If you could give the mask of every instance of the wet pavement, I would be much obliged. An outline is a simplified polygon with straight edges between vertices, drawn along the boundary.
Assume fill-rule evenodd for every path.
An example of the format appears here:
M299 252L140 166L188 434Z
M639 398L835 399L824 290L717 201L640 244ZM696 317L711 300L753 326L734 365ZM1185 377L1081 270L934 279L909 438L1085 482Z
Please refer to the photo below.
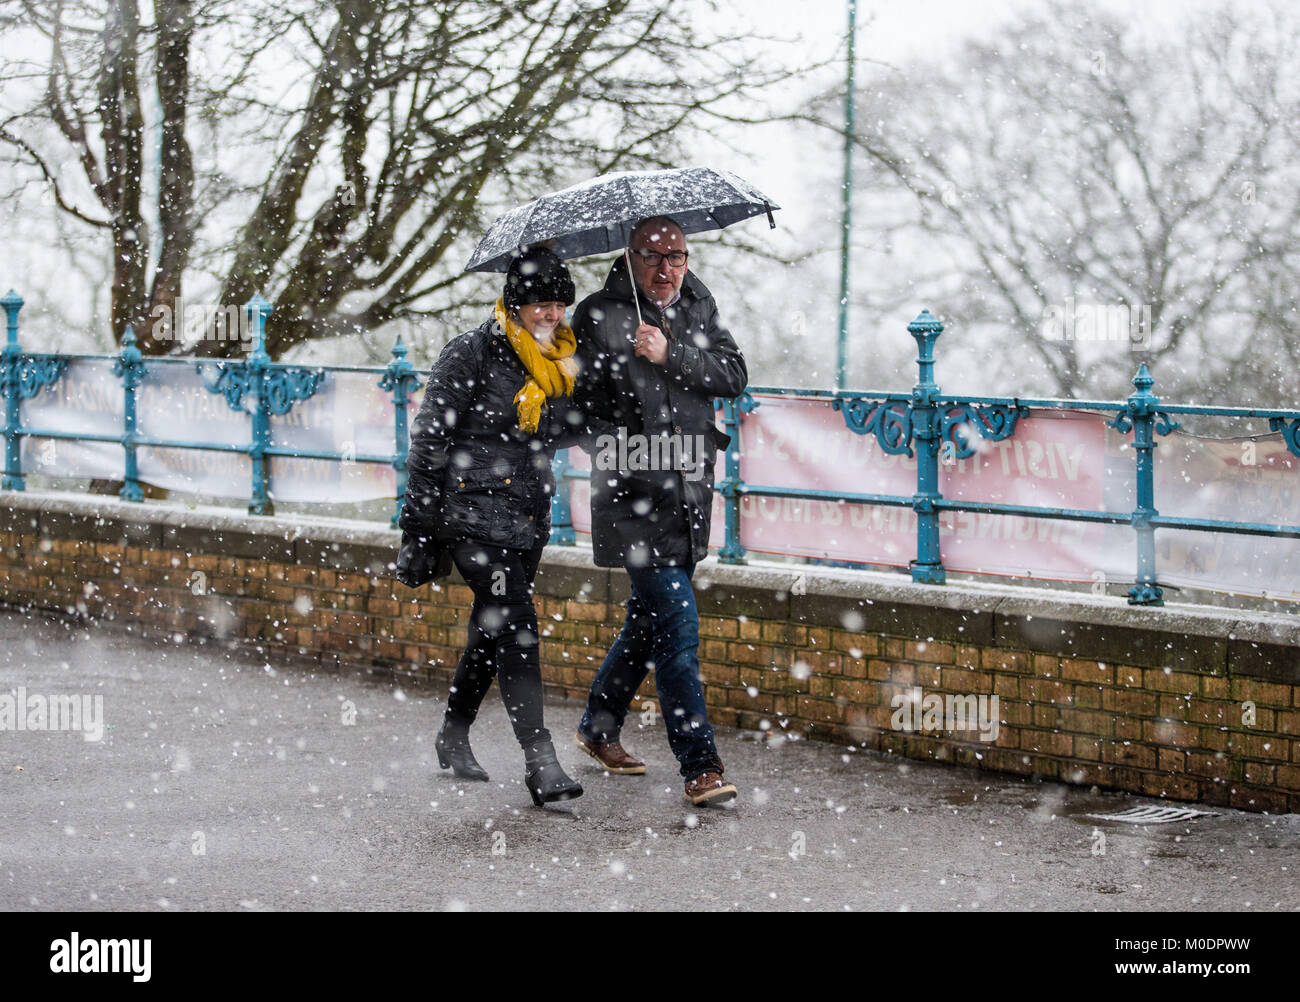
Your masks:
M549 701L546 714L563 766L586 787L581 800L535 809L522 782L523 765L494 687L473 734L474 749L493 782L462 784L438 769L432 745L445 697L435 686L404 686L354 673L330 673L241 650L144 640L117 626L77 624L0 611L0 696L102 695L102 740L67 731L0 730L0 910L404 910L509 909L536 910L1293 910L1300 909L1300 815L1272 816L1217 808L1215 817L1140 826L1085 817L1163 802L896 758L808 741L720 728L718 745L741 798L729 809L687 806L661 724L630 716L624 743L648 762L646 777L609 776L571 744L579 705Z

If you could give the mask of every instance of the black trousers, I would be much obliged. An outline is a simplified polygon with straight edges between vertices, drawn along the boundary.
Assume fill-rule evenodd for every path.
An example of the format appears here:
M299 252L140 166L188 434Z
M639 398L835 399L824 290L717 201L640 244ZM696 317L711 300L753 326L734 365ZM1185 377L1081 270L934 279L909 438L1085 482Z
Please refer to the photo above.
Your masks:
M469 725L473 720L495 676L517 739L523 747L551 737L543 724L543 691L540 670L538 626L533 599L533 585L543 548L528 550L509 549L468 540L453 545L451 552L454 563L474 593L466 647L456 669L448 702L447 716Z

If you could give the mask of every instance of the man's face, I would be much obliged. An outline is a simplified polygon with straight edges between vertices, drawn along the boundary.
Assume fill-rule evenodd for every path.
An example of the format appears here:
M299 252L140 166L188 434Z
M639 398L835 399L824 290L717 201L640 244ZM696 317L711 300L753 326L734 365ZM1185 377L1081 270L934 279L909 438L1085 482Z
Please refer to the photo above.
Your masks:
M637 251L647 251L663 254L686 250L685 238L681 230L674 226L665 224L661 227L657 226L647 227L637 234L630 246L632 274L637 284L650 300L662 307L668 304L679 291L688 268L685 262L675 268L665 256L655 265L648 264Z

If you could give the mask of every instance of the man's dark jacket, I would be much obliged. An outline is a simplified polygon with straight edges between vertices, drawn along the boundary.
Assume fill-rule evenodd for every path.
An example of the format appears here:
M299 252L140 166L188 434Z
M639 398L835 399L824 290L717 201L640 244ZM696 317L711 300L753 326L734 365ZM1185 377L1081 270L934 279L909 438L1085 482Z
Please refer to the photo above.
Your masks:
M710 532L716 450L725 447L729 438L715 426L714 398L738 396L747 386L747 365L729 332L721 324L713 295L691 272L684 277L678 301L662 311L637 288L644 323L659 326L668 339L668 359L663 367L633 355L636 324L633 287L622 256L614 263L603 289L586 298L577 309L573 323L582 367L573 399L591 430L624 427L628 434L706 436L702 475L698 480L679 471L641 472L597 470L597 452L593 452L591 511L594 561L599 566L686 566L706 557Z
M527 379L526 370L494 319L478 328L454 338L444 349L430 371L423 401L412 426L405 499L399 521L408 562L419 537L445 544L470 539L496 546L527 550L545 544L550 534L550 506L555 487L551 464L555 449L575 442L579 436L563 422L577 417L567 398L548 400L536 434L519 429L514 398ZM426 546L431 557L436 557L436 547Z

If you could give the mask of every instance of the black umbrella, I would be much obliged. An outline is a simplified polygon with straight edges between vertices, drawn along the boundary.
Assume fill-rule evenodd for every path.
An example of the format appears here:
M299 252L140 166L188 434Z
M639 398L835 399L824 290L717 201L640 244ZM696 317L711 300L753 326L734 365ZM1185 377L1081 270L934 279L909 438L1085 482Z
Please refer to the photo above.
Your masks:
M632 171L607 174L541 197L507 212L494 222L465 267L467 271L504 272L520 249L544 242L562 259L626 249L633 226L642 219L662 215L671 216L686 233L718 229L765 212L773 229L772 211L781 208L752 185L730 172L703 167L691 167L652 171Z

